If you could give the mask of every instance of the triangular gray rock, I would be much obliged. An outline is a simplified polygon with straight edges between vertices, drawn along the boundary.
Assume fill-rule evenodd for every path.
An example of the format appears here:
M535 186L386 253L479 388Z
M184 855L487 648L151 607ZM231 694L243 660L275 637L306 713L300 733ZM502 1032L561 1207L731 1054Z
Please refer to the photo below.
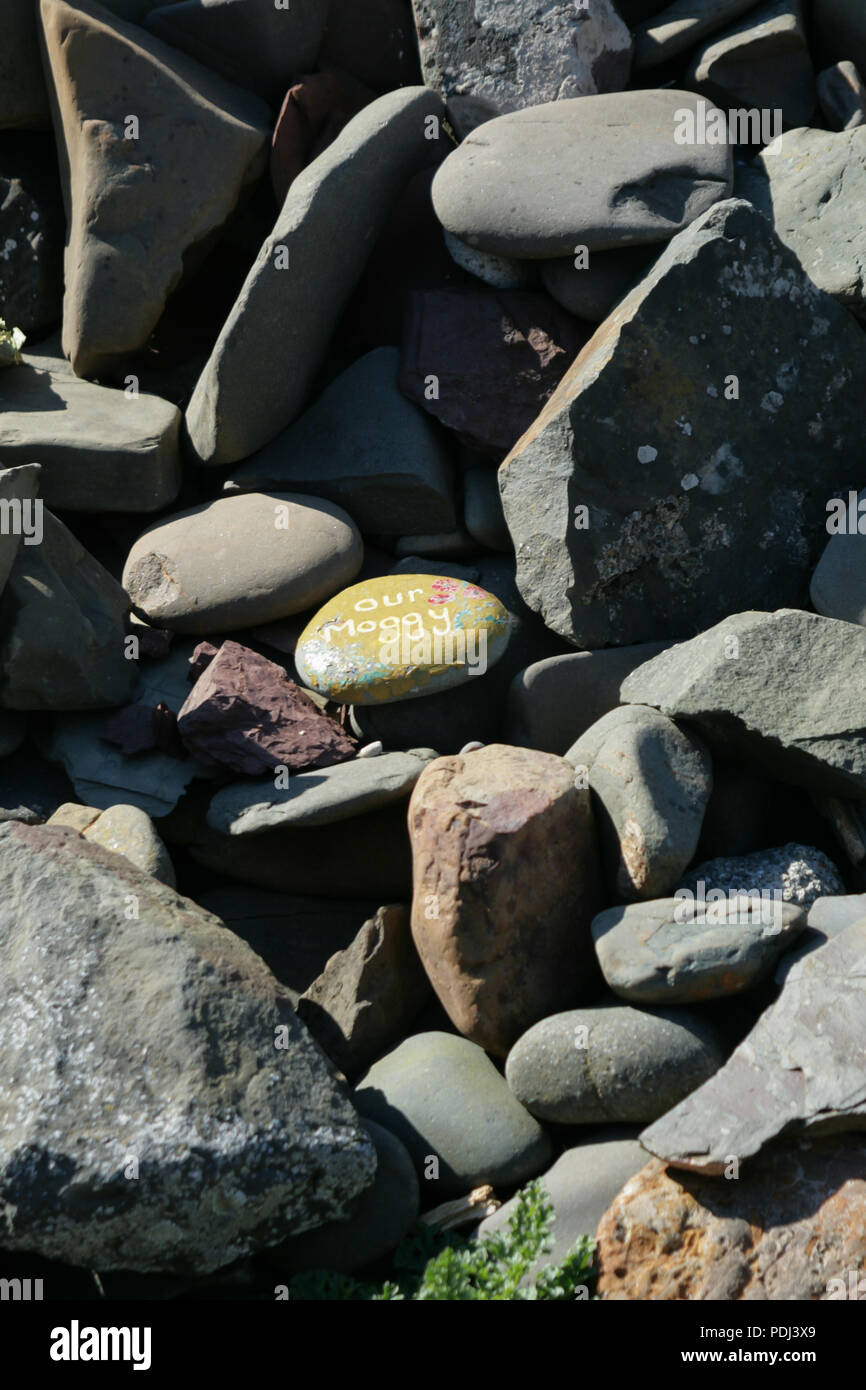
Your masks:
M746 1160L779 1134L806 1129L816 1132L866 1128L866 920L852 925L790 969L778 1001L767 1011L717 1074L640 1134L640 1141L649 1152L677 1167L722 1174L733 1159Z
M122 366L126 355L143 347L162 313L166 298L180 281L190 251L220 229L237 204L244 184L261 170L269 127L267 108L255 98L89 0L42 0L45 56L65 188L68 220L63 345L77 375L95 375Z
M0 1138L0 1208L4 1212L2 1246L89 1268L204 1273L347 1212L350 1201L371 1183L376 1169L372 1145L327 1061L293 1012L291 999L258 956L215 917L108 850L84 841L74 831L14 824L0 825L0 1081L5 1102Z
M622 301L587 344L540 415L499 469L505 516L516 548L520 593L554 631L584 649L654 640L703 629L729 613L798 603L825 535L826 498L845 495L860 452L866 341L857 323L829 296L819 291L761 214L739 199L716 204L672 241L642 282Z

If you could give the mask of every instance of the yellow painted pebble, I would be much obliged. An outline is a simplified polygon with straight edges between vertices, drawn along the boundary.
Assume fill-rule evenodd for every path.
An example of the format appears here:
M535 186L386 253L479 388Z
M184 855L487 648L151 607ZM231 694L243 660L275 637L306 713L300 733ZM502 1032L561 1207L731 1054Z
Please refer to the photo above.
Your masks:
M452 688L482 675L501 657L510 636L510 616L496 596L464 580L442 576L395 574L359 583L335 595L318 612L301 635L294 658L299 676L313 690L339 703L365 705L394 702Z

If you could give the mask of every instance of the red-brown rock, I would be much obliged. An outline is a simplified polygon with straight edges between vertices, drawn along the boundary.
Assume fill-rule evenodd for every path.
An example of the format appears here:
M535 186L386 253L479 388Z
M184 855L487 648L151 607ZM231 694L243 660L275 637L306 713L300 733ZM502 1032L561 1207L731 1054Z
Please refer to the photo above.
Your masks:
M409 827L413 850L412 933L421 959L437 995L458 1030L494 1055L504 1056L525 1029L546 1016L596 997L601 983L590 934L590 922L600 906L595 829L588 791L574 787L574 769L560 757L527 749L494 744L467 754L437 759L421 775L410 800Z
M274 130L270 162L270 173L276 199L281 206L291 184L304 168L333 142L350 119L374 99L376 94L354 78L338 73L318 73L303 77L287 91Z
M311 699L277 664L234 641L225 641L194 685L178 716L178 732L187 750L206 763L216 763L253 777L283 765L291 771L329 766L355 756L354 743L332 718L320 712Z
M866 1136L845 1134L812 1141L796 1139L777 1142L730 1179L668 1171L659 1160L653 1160L624 1186L601 1220L597 1232L600 1297L613 1300L816 1301L866 1297Z
M410 295L404 330L400 386L405 394L455 432L468 447L497 458L507 453L528 430L589 337L591 332L546 295L527 291L488 290L420 291ZM430 378L436 378L436 394L431 400Z

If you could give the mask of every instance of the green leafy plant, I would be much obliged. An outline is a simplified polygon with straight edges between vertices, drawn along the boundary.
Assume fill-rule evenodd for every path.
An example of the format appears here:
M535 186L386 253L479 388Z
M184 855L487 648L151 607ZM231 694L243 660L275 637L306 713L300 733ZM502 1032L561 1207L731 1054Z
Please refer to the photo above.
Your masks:
M484 1240L466 1239L453 1232L436 1233L423 1226L415 1227L396 1251L392 1263L393 1278L378 1288L335 1273L317 1271L297 1276L291 1282L291 1297L300 1300L322 1299L442 1301L571 1300L588 1297L593 1271L594 1244L588 1236L581 1238L558 1265L548 1265L532 1274L534 1264L552 1248L551 1230L554 1214L552 1204L541 1182L536 1180L521 1190L507 1227Z

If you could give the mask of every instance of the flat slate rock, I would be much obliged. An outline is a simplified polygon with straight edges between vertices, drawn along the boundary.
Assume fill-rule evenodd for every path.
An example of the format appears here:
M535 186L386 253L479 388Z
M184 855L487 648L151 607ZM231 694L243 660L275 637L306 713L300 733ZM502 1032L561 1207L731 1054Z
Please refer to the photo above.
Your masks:
M730 200L712 208L668 245L645 278L595 333L535 423L500 468L500 488L518 562L518 585L525 600L555 632L585 649L669 638L705 628L730 612L799 603L822 538L820 523L828 497L845 495L862 428L861 380L866 376L866 341L857 323L829 296L818 289L759 212L742 200ZM767 496L774 498L770 525L764 511Z
M329 699L343 704L372 705L400 701L450 689L485 674L505 652L510 634L510 615L495 596L471 583L446 576L399 574L369 580L338 593L318 612L301 635L295 653L296 668L305 685Z
M634 1300L803 1302L863 1299L862 1270L866 1261L866 1197L862 1176L866 1167L866 1141L862 1135L839 1135L810 1142L799 1137L781 1140L740 1170L729 1169L733 1181L668 1170L657 1159L650 1162L621 1190L598 1227L598 1296L605 1300Z
M737 177L737 191L768 217L781 241L794 252L812 281L861 318L866 317L866 234L855 211L866 197L866 129L859 127L838 132L810 129L788 130Z
M814 72L807 42L802 0L771 0L746 14L743 19L698 49L688 70L687 80L693 89L706 92L723 108L767 109L782 113L778 128L806 125L814 113L816 102Z
M749 989L771 974L778 956L790 947L806 926L806 912L795 904L713 901L704 906L684 898L671 898L607 909L593 920L592 932L600 967L608 985L622 1000L641 1005L696 1003L728 996Z
M634 66L636 71L656 66L663 63L694 46L703 36L716 32L728 23L754 8L758 0L675 0L672 4L649 16L637 28L634 35Z
M650 1011L619 1004L606 1004L552 1015L531 1027L512 1048L506 1063L506 1078L513 1093L537 1119L562 1124L634 1123L657 1118L713 1075L724 1060L721 1040L713 1025L697 1012L676 1008Z
M237 642L225 641L195 682L177 714L177 735L186 749L204 762L252 777L280 768L287 774L305 769L324 768L353 756L355 744L336 721L319 710L306 692L288 678L284 668ZM246 805L247 783L236 786L242 805ZM273 774L267 784L272 795L276 796Z
M181 472L178 441L182 416L175 405L146 393L132 395L80 379L63 356L59 341L53 337L34 352L23 351L21 367L0 373L0 465L7 467L38 461L41 466L41 494L48 506L75 511L102 512L153 512L171 504L180 490Z
M440 1032L427 1032L410 1037L375 1063L361 1080L351 1096L362 1117L374 1120L398 1136L410 1152L423 1186L425 1205L454 1196L463 1196L480 1184L516 1184L542 1171L551 1158L551 1143L543 1129L514 1097L503 1078L480 1047L466 1039ZM435 1172L429 1158L438 1159Z
M666 241L731 192L733 156L729 145L679 145L674 139L678 111L696 111L699 98L688 92L652 88L548 103L498 118L472 134L445 160L433 182L433 200L436 213L448 231L481 250L518 258L545 259L574 254L577 246L600 250Z
M339 376L295 423L230 475L225 490L260 491L270 489L313 494L343 506L364 533L399 537L428 529L452 530L456 524L453 469L448 441L422 410L399 391L400 352L394 347L382 347L364 356Z
M273 778L234 784L216 793L208 808L207 823L218 832L234 835L254 835L279 826L292 825L299 828L343 822L374 808L407 799L426 763L437 755L430 750L424 757L408 752L388 752L376 757L358 758L314 771L306 771L290 778L285 789L275 788Z
M319 53L328 13L328 0L305 0L301 3L276 6L273 0L185 0L179 4L167 4L151 9L143 24L157 37L274 105L280 102L293 77L312 68Z
M222 329L188 406L185 422L192 450L202 464L223 465L243 460L277 436L303 409L335 328L396 201L412 175L441 158L440 124L445 110L438 95L421 87L392 92L360 111L328 149L294 180L272 232L265 242Z
M0 1190L15 1212L15 1224L4 1231L4 1247L94 1269L207 1273L279 1240L348 1213L349 1202L374 1180L373 1146L318 1048L295 1016L287 993L250 948L198 905L70 830L0 825L0 936L5 963L0 1031L6 1122L0 1142Z
M449 117L460 139L484 122L505 113L550 102L623 89L628 82L633 44L628 30L611 0L594 0L590 6L565 5L547 0L412 0L424 81L441 92L448 104Z
M695 854L712 785L712 761L704 743L652 708L624 705L608 713L581 735L564 756L575 769L584 772L593 797L608 882L618 898L627 900L660 898L670 891Z
M123 584L133 604L154 624L179 632L205 635L272 621L303 611L324 600L356 575L363 558L363 542L351 518L333 503L300 495L274 492L226 495L157 521L132 546L123 569Z
M675 1167L693 1169L715 1175L723 1173L733 1154L743 1163L782 1133L866 1128L866 921L859 920L793 966L788 973L781 993L718 1073L642 1133L641 1142L648 1151Z
M782 609L775 613L755 612L737 614L689 641L676 645L635 670L621 685L622 702L651 705L676 719L687 720L718 752L750 762L784 782L856 800L866 799L866 741L863 734L862 690L866 676L866 629L798 610Z
M63 346L77 376L88 376L122 368L129 354L144 347L193 249L220 229L236 206L245 184L261 172L269 129L267 108L252 96L89 0L40 0L48 77L64 176L68 218ZM133 135L127 119L132 112L138 123Z
M527 291L438 290L410 292L403 327L400 385L405 395L451 430L469 448L499 461L528 429L587 340L588 330L546 295Z
M62 764L81 800L86 804L103 810L118 804L130 804L138 807L152 817L162 817L171 812L192 779L212 777L212 770L193 758L181 759L161 750L140 752L134 756L127 756L105 736L109 721L102 715L59 714L55 717L51 731L44 736L45 755ZM166 658L140 664L133 699L150 713L162 703L175 712L180 708L189 692L188 676L190 647L181 645Z

